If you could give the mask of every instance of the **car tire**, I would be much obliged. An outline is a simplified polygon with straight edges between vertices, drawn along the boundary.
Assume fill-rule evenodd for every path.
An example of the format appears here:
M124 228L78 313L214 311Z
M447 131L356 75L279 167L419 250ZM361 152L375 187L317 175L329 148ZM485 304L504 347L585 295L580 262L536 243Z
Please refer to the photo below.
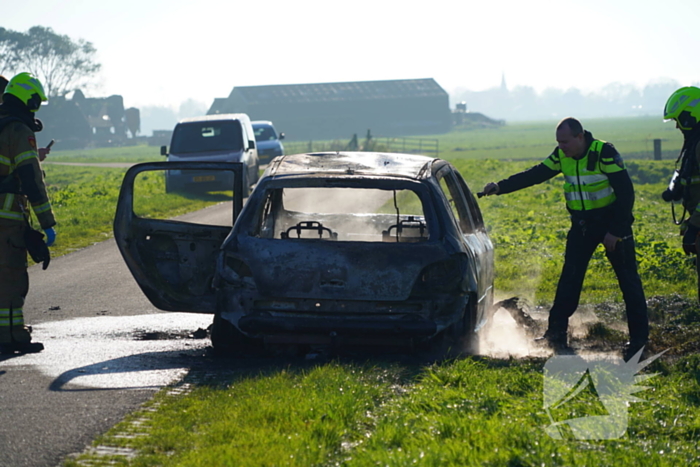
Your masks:
M464 314L460 320L454 323L444 331L436 338L433 346L435 351L449 357L455 357L465 353L472 354L477 354L479 349L478 340L478 335L474 330L476 322L476 298L470 295L469 301L465 308Z
M263 347L263 343L261 339L250 338L237 329L232 323L225 319L217 312L214 316L210 332L210 338L215 355L228 355L236 353L261 351Z
M165 179L165 192L168 193L173 193L177 190L175 190L173 182L171 181L169 177L166 176Z
M473 330L476 326L477 316L477 307L476 296L470 295L469 302L466 307L464 316L462 320L462 332L460 338L460 345L468 354L475 355L479 353L479 335Z

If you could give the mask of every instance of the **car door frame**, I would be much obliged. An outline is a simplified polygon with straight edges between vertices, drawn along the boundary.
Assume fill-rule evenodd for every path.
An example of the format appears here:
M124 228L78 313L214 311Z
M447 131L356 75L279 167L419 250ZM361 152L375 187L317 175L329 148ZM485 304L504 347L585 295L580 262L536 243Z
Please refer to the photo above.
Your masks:
M216 269L216 257L222 244L231 231L233 227L198 224L170 219L153 219L139 216L134 213L134 182L139 174L150 171L180 170L217 171L224 170L233 172L233 187L232 226L243 209L243 171L247 169L242 162L189 162L150 162L133 165L126 173L122 182L113 226L116 243L128 268L141 289L154 306L162 310L201 313L214 313L216 309L216 294L210 283ZM172 281L173 277L191 277L187 287ZM169 275L158 262L158 255L167 260Z
M446 163L436 171L437 180L444 179L455 189L457 193L451 193L459 218L455 217L456 223L463 236L463 241L471 247L470 253L474 255L473 260L478 271L476 275L477 285L477 313L476 330L480 329L489 319L488 315L493 303L493 246L484 225L481 213L472 193L461 174L450 163Z

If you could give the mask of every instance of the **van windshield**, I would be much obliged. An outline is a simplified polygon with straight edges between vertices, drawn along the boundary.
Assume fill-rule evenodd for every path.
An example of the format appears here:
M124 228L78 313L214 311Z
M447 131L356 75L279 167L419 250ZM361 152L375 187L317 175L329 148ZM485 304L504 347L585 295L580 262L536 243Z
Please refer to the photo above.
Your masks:
M175 154L233 150L237 151L243 149L243 140L240 122L236 120L230 120L228 121L216 121L194 122L182 123L178 124L173 135L171 147L171 152Z

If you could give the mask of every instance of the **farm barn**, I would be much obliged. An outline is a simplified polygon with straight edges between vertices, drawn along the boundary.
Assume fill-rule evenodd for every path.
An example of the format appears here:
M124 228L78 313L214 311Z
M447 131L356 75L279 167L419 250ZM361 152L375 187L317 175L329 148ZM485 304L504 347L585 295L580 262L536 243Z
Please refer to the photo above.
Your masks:
M207 114L236 113L247 113L252 120L272 120L279 131L284 132L288 140L297 141L339 139L349 138L354 134L364 135L368 129L376 136L422 135L447 132L452 124L447 92L440 87L433 78L424 79L280 85L234 87L228 98L216 98Z

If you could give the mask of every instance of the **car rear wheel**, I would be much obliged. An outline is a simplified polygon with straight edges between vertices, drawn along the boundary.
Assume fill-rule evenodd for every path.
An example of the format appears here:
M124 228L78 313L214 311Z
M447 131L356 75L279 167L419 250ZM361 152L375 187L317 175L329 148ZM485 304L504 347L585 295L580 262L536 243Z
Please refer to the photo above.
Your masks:
M241 352L250 352L261 351L263 347L262 340L249 337L241 332L230 322L222 317L220 313L215 313L210 333L211 342L215 353L219 355L226 355Z
M439 352L447 356L458 356L465 353L472 354L477 354L479 349L478 340L478 335L474 330L476 323L476 297L470 296L469 301L465 308L464 314L460 320L454 323L446 329L436 338L433 346L434 350Z

